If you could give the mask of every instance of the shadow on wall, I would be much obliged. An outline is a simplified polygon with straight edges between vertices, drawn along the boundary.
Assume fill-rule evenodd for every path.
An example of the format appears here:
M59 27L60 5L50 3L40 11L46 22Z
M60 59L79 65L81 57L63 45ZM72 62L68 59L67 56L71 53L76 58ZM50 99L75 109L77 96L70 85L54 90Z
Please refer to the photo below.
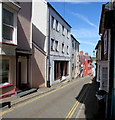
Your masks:
M32 86L36 88L43 87L45 87L45 55L41 53L38 49L33 46L33 50L32 61L32 82L33 80Z
M84 113L85 113L86 120L103 120L104 118L104 108L101 108L100 110L99 102L97 100L96 95L95 97L97 90L97 84L94 78L92 81L92 83L85 84L79 94L76 98L76 101L77 99L80 103L84 104L85 108L81 108L86 110L85 111ZM83 116L79 116L80 118Z
M30 42L31 38L30 40L31 34L30 35L31 32L31 15L32 17L31 13L32 15L31 11L30 7L31 9L31 2L25 2L27 3L21 2L20 3L21 9L18 14L18 22L17 20L18 24L18 30L17 28L18 32L18 48L28 50L30 50Z
M40 49L44 50L45 43L46 37L33 23L32 25L32 39L33 41Z
M18 42L18 47L19 49L30 50L30 43L29 42L30 38L28 37L27 36L24 29L23 29L22 25L19 20L18 18L18 38L17 36L18 39L17 44ZM29 31L28 33L30 34Z

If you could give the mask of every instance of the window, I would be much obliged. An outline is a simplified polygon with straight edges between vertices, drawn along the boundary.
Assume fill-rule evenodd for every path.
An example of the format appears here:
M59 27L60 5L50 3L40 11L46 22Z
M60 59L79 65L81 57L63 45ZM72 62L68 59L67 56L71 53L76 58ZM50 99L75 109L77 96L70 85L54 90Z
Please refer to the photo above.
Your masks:
M67 38L69 38L69 30L67 30Z
M13 13L3 8L3 30L2 35L3 39L7 40L11 40L9 41L13 40L13 36L14 26L13 23L14 23L13 19L14 21L13 17L14 19Z
M62 43L62 53L64 53L64 43Z
M57 20L56 21L56 31L59 31L59 24Z
M72 47L74 50L74 40L72 40Z
M51 50L54 51L54 39L51 39Z
M52 15L51 26L53 28L55 28L54 23L54 17Z
M65 35L64 26L62 26L62 35Z
M3 83L8 82L9 78L9 60L5 59L4 60L0 60L0 66L2 69L2 71L0 73L0 78L2 78L2 80L0 84Z
M69 54L69 46L67 46L67 54Z
M58 41L55 41L56 47L56 51L58 52L59 51L58 48Z

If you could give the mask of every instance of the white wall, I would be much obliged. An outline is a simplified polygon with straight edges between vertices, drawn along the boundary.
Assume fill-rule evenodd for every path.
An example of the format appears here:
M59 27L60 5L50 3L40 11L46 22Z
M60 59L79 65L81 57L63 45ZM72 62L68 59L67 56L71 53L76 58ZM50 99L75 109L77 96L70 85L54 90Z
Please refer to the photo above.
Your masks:
M47 52L47 23L48 21L47 16L48 8L47 10L47 5L46 1L42 0L36 0L38 1L34 0L33 0L32 7L32 23L37 29L38 27L38 29L41 33L42 34L46 37L45 40L44 47L44 51ZM38 38L39 40L39 35Z
M50 74L51 72L50 77L50 83L51 85L56 83L61 81L60 80L60 79L55 81L54 78L54 62L55 60L60 61L68 61L68 74L70 75L66 76L65 77L66 81L67 79L71 79L71 62L70 64L71 60L71 43L70 32L71 28L70 27L56 12L50 7L49 6L50 22ZM56 24L56 20L57 20L59 25L58 30L57 32L56 27L52 28L51 25L52 15L54 18L54 22L55 20L54 24ZM51 50L51 39L54 39L54 51ZM62 24L64 27L65 31L65 35L62 35ZM57 52L55 48L56 48L55 40L56 41L58 41L58 50ZM62 53L62 43L64 43L64 53ZM69 32L69 37L67 37L67 29ZM67 46L70 48L68 50L69 54L67 54Z
M0 1L0 42L2 42L2 3Z

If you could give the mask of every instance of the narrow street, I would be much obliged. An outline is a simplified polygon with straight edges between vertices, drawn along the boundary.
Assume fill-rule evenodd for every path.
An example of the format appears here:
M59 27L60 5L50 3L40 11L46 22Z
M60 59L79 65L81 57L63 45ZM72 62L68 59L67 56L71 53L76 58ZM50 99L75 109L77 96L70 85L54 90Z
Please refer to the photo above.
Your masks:
M93 97L91 92L93 87L94 91L96 89L93 84L91 77L84 77L86 78L77 79L71 82L67 83L68 84L64 86L48 93L40 97L32 98L31 100L23 102L23 103L13 106L10 109L3 111L3 118L77 118L75 117L82 118L93 118L93 114L94 116L96 113L97 108L96 104L92 103L92 101L95 102L92 98ZM90 99L92 100L89 100L89 96L90 94ZM87 102L90 102L90 104L88 103L87 105ZM92 109L93 107L93 111ZM94 96L94 93L93 94Z

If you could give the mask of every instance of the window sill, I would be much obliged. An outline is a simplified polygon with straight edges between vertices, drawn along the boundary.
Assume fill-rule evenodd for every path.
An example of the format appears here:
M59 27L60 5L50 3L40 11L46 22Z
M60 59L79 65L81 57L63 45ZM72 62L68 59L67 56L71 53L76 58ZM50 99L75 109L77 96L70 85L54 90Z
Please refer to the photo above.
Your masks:
M12 43L14 42L2 41L4 42L0 42L0 44L4 44L8 45L17 46L17 44Z
M8 83L4 83L0 84L0 88L5 88L11 86L13 86L13 84L11 84L7 82Z

